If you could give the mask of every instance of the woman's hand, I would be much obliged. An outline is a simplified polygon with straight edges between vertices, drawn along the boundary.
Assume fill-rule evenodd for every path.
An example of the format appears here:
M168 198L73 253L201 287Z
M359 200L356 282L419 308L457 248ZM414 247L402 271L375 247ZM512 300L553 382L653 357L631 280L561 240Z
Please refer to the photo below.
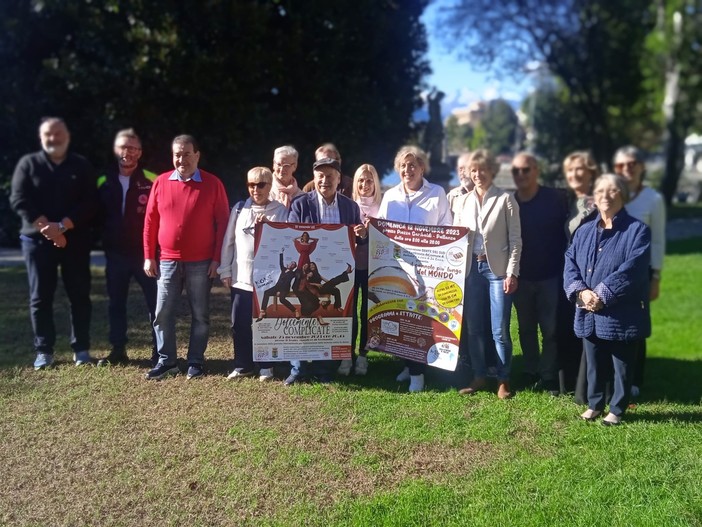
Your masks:
M221 281L225 287L230 288L231 288L232 284L232 278L230 277L224 277L220 279L222 280Z
M503 285L503 289L506 294L511 294L517 291L518 284L518 280L516 276L508 275L504 280Z
M354 226L354 234L358 237L362 239L366 238L368 234L367 228L365 224L358 224Z
M583 307L589 311L594 312L598 311L604 307L604 304L598 296L594 291L588 289L580 292L579 297L582 303L583 303Z

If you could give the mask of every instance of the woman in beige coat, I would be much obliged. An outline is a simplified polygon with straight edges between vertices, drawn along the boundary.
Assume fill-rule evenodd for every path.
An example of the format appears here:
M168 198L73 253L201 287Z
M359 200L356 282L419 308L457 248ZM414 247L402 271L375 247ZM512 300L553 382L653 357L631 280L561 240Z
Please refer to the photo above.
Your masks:
M453 224L469 228L469 251L473 255L468 260L466 271L466 307L464 311L463 342L467 342L473 373L473 379L470 385L458 393L468 395L485 388L487 384L486 352L489 338L494 340L496 352L496 369L498 384L498 398L503 399L511 397L509 381L512 351L512 342L510 332L510 319L513 293L517 290L522 241L518 205L513 195L493 185L493 180L499 169L498 163L488 151L481 149L472 153L469 162L469 174L475 185L474 191L462 197L455 208L456 216ZM485 332L489 319L492 335Z

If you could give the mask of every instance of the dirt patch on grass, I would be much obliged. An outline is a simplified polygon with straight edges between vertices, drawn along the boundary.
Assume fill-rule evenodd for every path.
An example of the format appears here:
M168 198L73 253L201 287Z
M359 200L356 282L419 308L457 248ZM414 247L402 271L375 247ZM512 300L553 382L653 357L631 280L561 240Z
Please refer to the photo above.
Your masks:
M496 457L490 446L483 443L434 441L376 440L372 429L361 430L353 414L365 410L352 405L353 392L348 392L349 400L333 417L323 410L317 396L251 380L233 384L222 377L210 377L197 382L186 382L182 377L159 383L143 381L138 367L80 370L67 366L38 375L30 371L0 378L6 398L1 408L0 434L5 454L0 473L4 488L0 498L0 523L10 525L165 525L176 524L227 525L254 519L272 518L275 512L307 502L322 508L343 499L367 496L391 490L413 478L439 483L457 479Z

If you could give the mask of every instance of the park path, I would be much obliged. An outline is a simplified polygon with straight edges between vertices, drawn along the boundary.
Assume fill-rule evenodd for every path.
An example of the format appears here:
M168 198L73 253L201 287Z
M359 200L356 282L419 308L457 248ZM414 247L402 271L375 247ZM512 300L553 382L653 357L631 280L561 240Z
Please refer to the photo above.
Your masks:
M694 218L690 219L679 219L671 220L667 223L666 230L668 240L677 240L698 237L702 237L702 218ZM0 266L21 266L25 264L20 250L15 248L0 248ZM105 263L104 253L101 251L91 251L91 266L104 267Z

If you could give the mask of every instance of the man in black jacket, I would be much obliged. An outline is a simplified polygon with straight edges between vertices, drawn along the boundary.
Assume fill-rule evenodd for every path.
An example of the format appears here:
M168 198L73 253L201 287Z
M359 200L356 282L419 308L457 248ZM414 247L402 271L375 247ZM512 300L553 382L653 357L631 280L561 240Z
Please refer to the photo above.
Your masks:
M70 342L76 366L91 363L89 330L91 315L90 284L90 258L91 232L96 206L95 174L90 164L84 157L69 151L70 134L64 120L55 116L43 120L39 128L42 150L21 157L13 173L10 206L22 219L20 238L28 275L30 298L30 314L34 333L35 369L40 370L51 366L54 360L54 349L56 334L53 316L53 302L59 269L70 304L71 334Z
M100 199L103 240L106 258L106 283L109 300L108 312L109 322L109 339L112 349L108 356L99 361L98 365L123 364L129 360L126 352L127 334L127 300L130 280L133 276L143 291L148 311L152 337L152 350L156 350L152 324L155 312L157 287L156 279L145 275L143 268L144 255L143 248L143 232L146 207L155 174L144 170L138 165L142 152L141 140L132 128L117 132L114 143L115 163L97 180Z

